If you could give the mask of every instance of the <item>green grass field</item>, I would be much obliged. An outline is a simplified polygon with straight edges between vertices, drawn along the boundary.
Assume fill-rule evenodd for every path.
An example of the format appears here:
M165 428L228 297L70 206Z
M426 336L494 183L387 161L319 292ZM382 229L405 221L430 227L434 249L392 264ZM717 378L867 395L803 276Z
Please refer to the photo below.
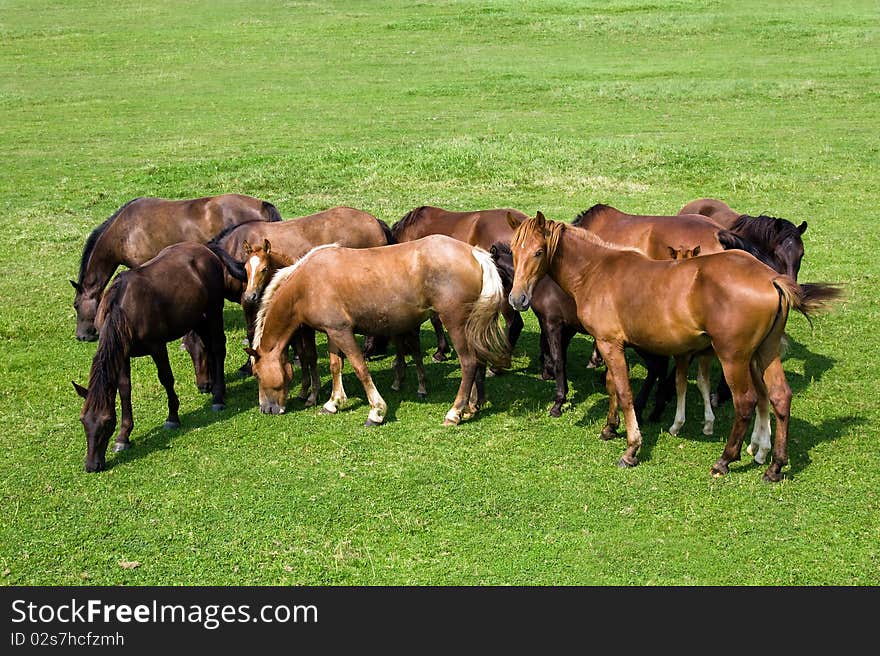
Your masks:
M177 2L0 0L1 281L0 581L8 585L496 585L880 585L880 419L878 230L880 90L880 19L875 1L771 3L694 0L365 2ZM666 433L675 409L669 406L661 424L644 424L640 467L618 470L623 441L599 441L607 400L597 372L585 368L592 342L578 336L569 353L571 402L559 420L547 416L554 385L537 377L538 323L529 313L511 373L487 380L489 404L476 418L452 429L440 425L459 384L458 360L428 365L429 401L417 402L413 368L401 393L390 391L392 357L370 365L390 409L386 426L364 429L368 405L349 365L344 372L351 408L329 418L292 400L285 416L260 414L255 380L237 378L244 327L240 307L228 303L227 409L218 416L195 387L190 360L170 343L184 427L164 431L165 397L149 358L133 362L134 449L108 458L108 472L84 473L85 440L72 379L85 385L96 344L76 342L72 287L86 235L124 202L139 195L190 198L227 192L246 193L271 201L290 219L339 204L362 208L391 224L416 205L430 204L458 210L507 206L565 221L599 201L632 213L671 214L697 196L719 197L741 212L809 221L801 282L842 282L848 297L810 325L800 314L788 319L791 348L783 363L794 394L789 464L781 484L765 484L749 455L718 480L708 474L731 429L731 406L719 410L715 437L702 436L700 395L690 382L687 427L679 438ZM321 340L322 400L329 394L329 367ZM422 345L433 353L434 336L426 322ZM645 373L634 359L634 390Z

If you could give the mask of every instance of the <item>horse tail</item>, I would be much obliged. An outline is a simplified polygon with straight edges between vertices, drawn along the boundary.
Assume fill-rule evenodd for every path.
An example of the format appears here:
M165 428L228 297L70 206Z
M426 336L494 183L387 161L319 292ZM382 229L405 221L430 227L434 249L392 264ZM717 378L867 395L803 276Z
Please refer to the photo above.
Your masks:
M221 262L230 275L241 282L247 283L247 275L243 263L236 259L218 244L212 241L205 245Z
M784 275L773 278L773 283L779 292L786 307L798 311L805 317L812 327L812 317L821 311L828 309L832 303L843 297L843 288L840 284L828 283L811 283L799 284L789 276Z
M385 236L387 245L390 245L398 243L391 229L385 222L380 220L378 218L376 219L379 224L382 231Z
M489 253L482 248L473 247L472 254L479 264L482 272L482 282L480 295L472 305L465 326L465 333L468 343L472 346L479 361L501 368L510 368L510 346L500 322L501 310L504 298L502 282L494 261Z
M747 252L766 265L776 270L773 261L767 253L752 242L726 229L718 230L717 237L719 242L725 250L737 249Z
M261 212L266 219L267 222L277 222L283 220L277 208L271 203L267 201L262 201Z

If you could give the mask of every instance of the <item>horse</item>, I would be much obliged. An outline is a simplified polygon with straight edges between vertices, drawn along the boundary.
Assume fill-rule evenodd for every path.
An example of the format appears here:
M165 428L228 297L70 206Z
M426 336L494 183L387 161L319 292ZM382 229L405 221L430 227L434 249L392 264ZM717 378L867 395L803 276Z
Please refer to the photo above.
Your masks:
M451 211L435 206L422 206L412 209L390 227L396 242L411 241L432 234L443 234L488 251L495 242L509 242L512 233L506 221L507 212L524 219L528 216L519 210L508 208L471 211ZM506 301L502 311L506 325L506 334L512 352L524 325L521 315L507 306ZM449 346L442 324L436 316L431 316L431 323L437 338L437 348L432 359L438 362L447 359L449 352Z
M76 336L79 341L95 341L98 335L94 320L101 295L119 265L130 268L143 264L169 245L183 241L208 242L224 228L251 221L274 222L282 220L277 208L269 202L241 194L224 194L187 200L174 200L152 197L136 198L127 202L90 233L83 248L77 281L69 280L75 290L74 307L77 315Z
M248 343L252 345L255 318L261 295L272 275L278 269L292 264L316 246L331 243L353 248L375 247L389 244L394 241L391 231L385 223L366 211L344 206L338 206L321 212L275 223L249 223L230 227L219 233L211 242L236 257L243 256L248 276L246 284L241 286L233 300L241 304L245 315ZM241 375L250 375L250 359L238 369ZM254 248L262 246L262 253L255 253ZM304 378L309 372L303 371Z
M530 304L539 322L541 339L540 360L543 380L556 380L556 396L548 414L559 418L568 393L567 372L567 350L571 340L577 334L589 334L578 319L575 301L567 294L548 276L544 276L535 285ZM635 349L644 361L647 369L646 378L634 403L637 420L642 423L642 414L654 385L658 379L662 381L656 394L654 411L650 417L651 422L657 420L671 395L670 390L674 388L674 381L667 381L668 360L667 356L658 356L639 349ZM508 243L498 242L489 249L501 275L505 289L511 289L514 272L512 252ZM672 249L675 259L692 256L701 250L698 246L693 249Z
M609 413L600 437L608 440L616 435L619 424L618 404L624 413L627 447L617 464L621 467L636 467L642 439L634 409L624 350L625 345L637 346L654 353L675 356L678 364L694 355L715 351L733 395L735 418L723 453L710 469L716 477L729 473L729 464L740 459L743 440L749 420L757 407L757 417L750 445L758 462L770 449L770 403L776 415L776 433L771 462L762 477L774 483L782 479L782 469L788 462L787 442L792 394L781 363L780 348L789 312L794 309L809 317L842 294L839 286L822 283L800 285L789 276L775 272L744 252L732 250L681 260L654 260L634 248L616 248L589 231L571 229L567 223L546 220L541 212L523 222L510 215L507 220L515 231L511 243L515 274L509 300L512 307L521 312L529 307L537 282L547 273L575 302L579 321L595 339L607 366L606 386L609 396Z
M499 319L504 296L500 276L488 252L445 235L430 235L420 239L382 247L351 249L332 244L316 247L290 267L279 270L265 290L257 317L253 348L248 349L259 384L259 406L263 413L279 414L285 411L287 392L292 373L286 352L291 336L304 325L327 334L333 385L332 397L323 405L323 412L334 414L347 400L342 384L342 354L349 359L364 389L370 408L366 425L373 426L384 422L387 406L374 385L361 350L354 336L355 332L389 336L410 335L435 311L449 331L460 360L461 381L454 403L445 416L444 425L454 425L476 414L485 401L485 371L486 365L509 366L509 350Z
M708 198L704 198L689 202L679 211L679 215L696 214L704 215L719 223L732 232L759 246L770 258L772 268L797 280L804 253L803 235L807 228L807 222L804 221L797 225L785 219L764 215L754 216L738 213L720 200Z
M167 343L192 331L198 334L207 346L211 371L212 410L219 411L224 408L225 387L224 368L226 341L223 323L223 308L225 300L225 272L237 273L222 256L205 245L193 242L181 242L166 247L146 263L119 274L103 295L96 314L96 322L99 327L98 348L93 358L87 389L73 382L74 389L84 400L80 418L87 437L86 472L95 472L105 469L105 456L110 436L116 427L116 392L120 397L122 417L113 450L118 453L132 446L129 437L134 426L131 399L131 358L150 355L156 365L159 379L166 391L168 406L165 428L179 428L179 399L174 390L174 378L168 358Z

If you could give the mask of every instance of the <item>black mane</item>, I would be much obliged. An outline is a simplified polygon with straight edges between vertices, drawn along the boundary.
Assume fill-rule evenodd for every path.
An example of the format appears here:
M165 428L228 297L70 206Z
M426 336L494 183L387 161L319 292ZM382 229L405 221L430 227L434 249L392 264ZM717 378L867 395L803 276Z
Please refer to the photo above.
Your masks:
M408 212L399 220L392 225L390 229L394 240L397 241L401 233L407 228L417 221L421 213L427 206L420 206Z
M87 404L98 410L109 410L115 413L115 400L119 376L122 366L130 351L132 339L132 329L121 305L121 300L130 278L127 272L122 272L114 280L102 299L101 308L106 309L100 333L98 348L93 358L89 379Z
M127 208L133 203L140 199L140 197L129 201L115 211L112 215L93 230L88 237L85 243L81 258L77 284L82 285L84 281L84 277L90 257L96 245L97 241L115 219Z
M572 222L571 225L576 226L581 226L586 221L592 218L599 213L612 208L606 204L598 203L578 214Z
M762 215L757 216L741 215L730 227L731 231L755 243L769 248L791 236L801 242L801 232L793 223L785 219Z

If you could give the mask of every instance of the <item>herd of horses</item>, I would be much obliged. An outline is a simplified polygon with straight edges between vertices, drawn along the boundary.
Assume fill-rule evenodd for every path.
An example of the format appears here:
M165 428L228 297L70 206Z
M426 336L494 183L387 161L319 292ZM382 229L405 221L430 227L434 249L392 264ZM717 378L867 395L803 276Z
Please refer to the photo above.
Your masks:
M568 223L508 208L457 212L429 206L415 208L391 226L362 210L342 206L299 218L283 219L273 203L235 193L189 200L139 198L128 202L87 236L75 287L76 338L98 342L87 386L73 385L84 400L80 419L87 437L86 471L105 469L105 454L117 425L116 396L118 390L122 415L113 450L129 449L132 429L130 358L150 355L168 398L167 428L181 424L166 344L179 339L192 358L198 390L212 394L212 410L224 409L226 340L222 314L226 299L242 306L249 346L239 374L256 376L261 412L283 414L297 363L301 370L300 399L308 406L316 405L321 390L315 332L325 333L333 388L320 412L334 414L347 402L342 376L344 359L351 363L370 405L366 426L383 424L387 407L370 374L367 362L395 350L393 390L401 389L408 355L417 369L419 398L428 394L419 328L430 320L438 340L433 360L447 360L453 348L461 369L460 387L443 423L452 426L474 416L486 401L486 378L507 369L524 325L521 312L534 311L540 331L538 360L542 377L557 384L550 415L560 417L567 395L567 348L576 333L591 335L595 344L589 367L604 364L609 404L602 440L617 436L622 412L627 446L617 465L628 468L638 464L643 410L656 386L652 421L658 420L674 389L677 411L670 433L683 429L689 365L698 360L697 385L704 403L704 434L714 432L714 406L731 397L735 416L724 451L710 471L726 475L731 462L738 460L750 419L756 418L747 450L759 464L773 451L764 479L778 482L788 461L787 438L792 394L781 363L787 317L792 309L810 317L843 294L840 284L798 284L806 225L770 216L741 214L717 199L700 199L687 204L675 215L631 215L606 205L595 205ZM644 360L647 374L638 396L633 398L625 349L630 348ZM709 372L713 357L720 362L722 377L715 395L710 392ZM771 445L771 406L776 418L776 433Z

